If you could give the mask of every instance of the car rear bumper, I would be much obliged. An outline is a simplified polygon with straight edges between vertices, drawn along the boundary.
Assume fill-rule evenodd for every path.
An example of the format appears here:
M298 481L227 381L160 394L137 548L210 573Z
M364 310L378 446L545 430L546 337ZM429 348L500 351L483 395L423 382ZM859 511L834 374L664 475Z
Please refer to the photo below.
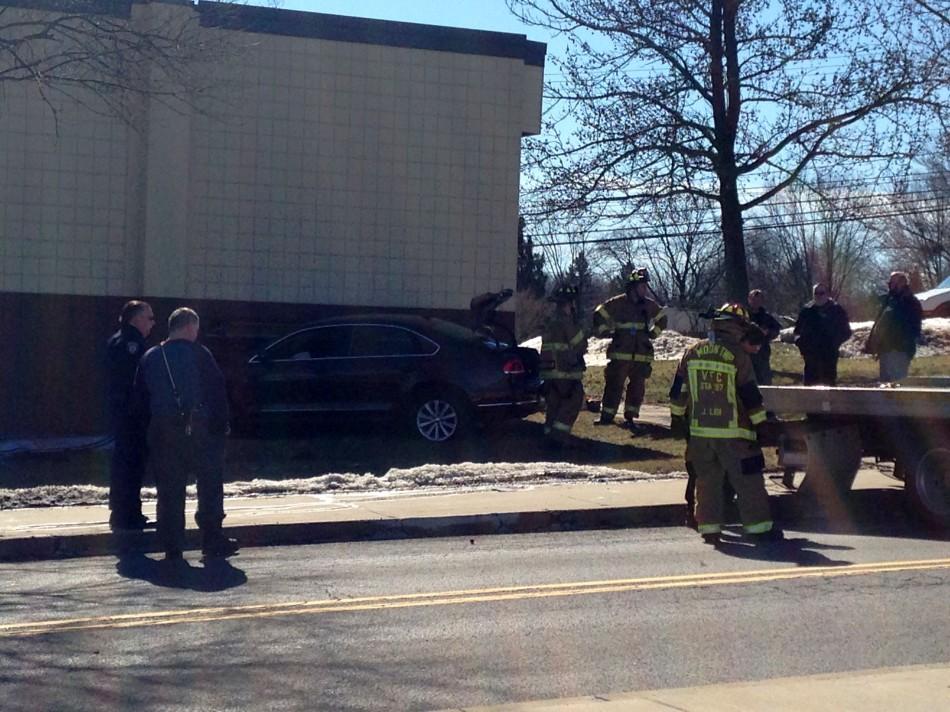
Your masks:
M539 396L530 396L526 395L520 398L497 402L477 403L476 408L479 417L485 420L498 420L522 418L539 411L541 407L541 400Z

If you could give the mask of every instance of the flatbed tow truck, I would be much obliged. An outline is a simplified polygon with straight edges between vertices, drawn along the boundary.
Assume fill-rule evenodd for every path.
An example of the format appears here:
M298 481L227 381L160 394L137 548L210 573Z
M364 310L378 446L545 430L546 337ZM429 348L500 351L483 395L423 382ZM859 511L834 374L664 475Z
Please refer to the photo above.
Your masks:
M777 416L772 422L771 440L779 449L779 464L789 472L804 468L805 478L799 487L799 495L803 501L815 501L819 506L830 501L842 501L850 490L864 457L894 463L894 476L903 481L908 505L928 525L950 530L950 377L924 379L907 379L899 383L871 387L761 386L766 409Z

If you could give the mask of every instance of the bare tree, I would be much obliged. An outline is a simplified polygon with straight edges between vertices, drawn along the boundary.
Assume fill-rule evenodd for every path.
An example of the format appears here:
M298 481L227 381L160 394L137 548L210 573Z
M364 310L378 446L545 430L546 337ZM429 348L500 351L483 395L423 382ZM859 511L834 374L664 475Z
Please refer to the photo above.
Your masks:
M924 164L925 170L917 177L901 185L891 200L893 217L889 218L883 226L885 247L895 266L919 275L923 287L932 287L950 273L950 160L935 157Z
M721 287L724 270L721 240L716 231L710 229L712 216L707 204L692 196L681 197L648 207L645 216L647 225L646 232L631 236L626 240L620 238L599 244L598 251L609 256L613 265L648 267L651 276L650 285L663 303L683 307L703 307L722 296Z
M875 195L850 187L846 182L831 186L820 183L814 189L800 184L790 188L778 199L761 207L755 216L762 226L750 230L750 271L756 280L754 285L770 291L771 303L782 310L791 311L810 299L813 284L820 281L827 285L836 299L840 298L847 303L862 295L877 276L875 257L879 248L878 234L864 220L879 207L880 199ZM755 228L755 223L750 221L750 228Z
M199 13L191 5L177 6L169 4L136 5L128 0L3 0L0 10L0 88L16 84L34 88L53 113L57 112L60 98L64 97L96 112L114 115L129 123L134 123L134 97L147 96L174 106L195 106L210 88L208 76L195 69L202 63L218 59L232 49L226 39L201 31ZM241 3L220 2L213 7L219 22ZM0 112L4 102L0 94Z
M928 136L930 117L944 112L950 30L914 0L875 3L863 0L508 0L509 7L524 21L563 33L570 44L546 90L549 97L548 132L528 142L528 168L542 176L526 212L596 210L616 221L628 219L651 202L689 194L718 206L728 293L732 299L744 299L748 286L743 220L745 213L773 199L786 187L832 165L888 170L891 160L913 157ZM566 116L573 122L573 131L556 130Z

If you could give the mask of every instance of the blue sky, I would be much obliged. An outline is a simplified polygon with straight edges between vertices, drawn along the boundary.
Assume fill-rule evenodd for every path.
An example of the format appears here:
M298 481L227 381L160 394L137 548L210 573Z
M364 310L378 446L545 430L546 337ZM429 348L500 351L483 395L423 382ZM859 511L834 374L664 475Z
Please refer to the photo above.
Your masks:
M391 20L525 34L532 40L545 41L544 33L535 28L526 27L510 13L504 0L283 0L278 4L281 8Z

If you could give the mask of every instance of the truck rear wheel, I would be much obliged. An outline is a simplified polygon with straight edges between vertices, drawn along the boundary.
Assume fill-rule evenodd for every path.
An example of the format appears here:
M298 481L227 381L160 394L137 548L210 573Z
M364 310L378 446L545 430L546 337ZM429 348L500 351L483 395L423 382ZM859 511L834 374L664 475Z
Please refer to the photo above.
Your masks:
M950 528L950 448L931 448L907 462L905 469L905 486L910 506L928 523L943 528Z

